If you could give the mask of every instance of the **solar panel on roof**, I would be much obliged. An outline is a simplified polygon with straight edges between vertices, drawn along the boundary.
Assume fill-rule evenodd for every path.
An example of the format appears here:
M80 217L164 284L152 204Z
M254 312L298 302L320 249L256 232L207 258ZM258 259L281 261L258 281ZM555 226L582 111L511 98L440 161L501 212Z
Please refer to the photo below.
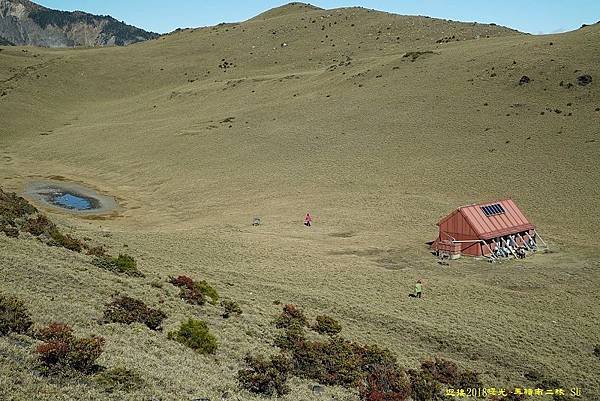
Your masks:
M501 205L499 204L491 204L493 205L481 206L482 210L487 217L488 217L505 213L505 211Z

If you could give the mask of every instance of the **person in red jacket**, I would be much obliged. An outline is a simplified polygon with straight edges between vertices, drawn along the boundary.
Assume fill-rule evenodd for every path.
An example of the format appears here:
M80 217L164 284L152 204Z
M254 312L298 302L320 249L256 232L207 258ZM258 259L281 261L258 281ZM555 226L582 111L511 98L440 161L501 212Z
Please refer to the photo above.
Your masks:
M310 227L312 223L312 216L307 212L306 216L304 218L304 225Z

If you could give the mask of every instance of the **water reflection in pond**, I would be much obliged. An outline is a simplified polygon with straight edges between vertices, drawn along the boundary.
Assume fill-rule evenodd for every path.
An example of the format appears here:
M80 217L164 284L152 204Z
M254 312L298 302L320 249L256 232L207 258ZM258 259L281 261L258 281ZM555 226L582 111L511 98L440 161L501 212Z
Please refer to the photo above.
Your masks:
M74 213L89 213L93 214L110 212L118 208L115 198L101 194L94 190L85 186L73 183L49 181L37 181L29 184L25 193L37 201L53 207Z

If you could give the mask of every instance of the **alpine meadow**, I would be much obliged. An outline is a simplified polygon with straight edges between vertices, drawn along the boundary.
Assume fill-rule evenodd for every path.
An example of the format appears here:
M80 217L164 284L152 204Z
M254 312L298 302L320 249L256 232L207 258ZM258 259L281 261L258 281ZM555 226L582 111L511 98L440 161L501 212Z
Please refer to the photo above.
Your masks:
M265 400L445 400L451 389L565 389L565 395L521 396L487 392L476 399L597 400L600 387L600 88L600 23L561 34L533 35L496 25L393 14L357 7L326 10L302 3L290 3L239 23L184 29L125 46L58 48L0 45L0 400L14 401ZM428 244L438 236L437 222L460 206L511 198L517 203L549 248L493 263L484 256L439 261ZM81 212L43 202L43 195L56 204L68 194L87 200ZM418 279L422 284L423 298L409 297ZM95 213L105 196L115 204ZM35 184L54 185L52 194L43 193ZM307 211L313 217L310 228L302 224Z

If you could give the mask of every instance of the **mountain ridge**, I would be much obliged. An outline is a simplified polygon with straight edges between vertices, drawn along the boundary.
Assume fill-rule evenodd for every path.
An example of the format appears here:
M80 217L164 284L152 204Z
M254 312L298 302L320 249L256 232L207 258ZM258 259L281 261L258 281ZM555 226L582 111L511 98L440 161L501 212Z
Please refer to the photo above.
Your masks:
M106 15L95 15L81 11L63 11L50 9L27 0L0 0L0 36L7 42L17 45L30 45L44 47L65 47L125 45L155 38L160 35L118 21L113 17Z

